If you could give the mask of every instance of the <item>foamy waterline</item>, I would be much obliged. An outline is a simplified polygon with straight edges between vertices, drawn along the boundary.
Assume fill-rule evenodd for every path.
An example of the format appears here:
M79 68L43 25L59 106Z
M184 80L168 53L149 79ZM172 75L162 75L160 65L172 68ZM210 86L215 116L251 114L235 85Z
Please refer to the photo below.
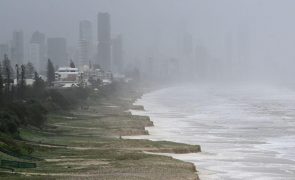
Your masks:
M164 89L147 94L137 101L136 104L145 106L146 111L132 111L133 114L144 115L149 116L156 126L147 128L150 134L149 136L141 136L137 138L145 138L153 140L168 140L178 142L201 145L203 153L183 155L173 155L173 157L183 160L195 163L196 166L202 179L294 179L295 175L295 90L288 88L282 88L267 86L224 86L212 85L207 85L193 86L191 85Z

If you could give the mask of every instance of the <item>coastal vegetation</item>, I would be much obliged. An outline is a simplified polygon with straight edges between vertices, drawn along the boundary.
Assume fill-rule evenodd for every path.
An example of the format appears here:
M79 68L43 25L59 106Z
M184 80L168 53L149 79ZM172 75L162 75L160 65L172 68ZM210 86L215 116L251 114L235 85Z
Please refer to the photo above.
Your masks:
M143 94L136 87L136 82L127 82L114 81L112 84L95 89L81 87L61 88L51 88L51 82L44 82L36 72L30 72L36 81L31 85L25 85L26 67L16 68L15 75L6 56L1 72L0 81L4 82L1 87L0 126L0 179L7 179L79 179L83 178L104 179L190 179L198 179L195 168L193 164L180 161L167 156L157 155L153 153L195 153L200 151L200 146L183 144L163 141L158 142L147 140L140 140L124 139L124 136L147 135L146 127L154 125L149 117L133 115L127 110L131 109L144 110L142 106L134 106L133 102ZM16 84L10 81L12 76L19 77Z
M82 101L86 100L89 94L89 89L85 88L76 87L65 89L60 89L50 88L51 84L54 79L54 70L53 65L49 59L48 62L48 79L47 83L35 72L32 64L28 63L27 65L15 65L15 73L7 56L5 56L0 71L0 132L12 135L17 138L19 133L18 129L21 127L32 126L38 128L42 128L47 119L47 113L52 112L70 109L78 105ZM35 82L31 85L26 85L25 79L33 77ZM16 83L12 82L15 76Z

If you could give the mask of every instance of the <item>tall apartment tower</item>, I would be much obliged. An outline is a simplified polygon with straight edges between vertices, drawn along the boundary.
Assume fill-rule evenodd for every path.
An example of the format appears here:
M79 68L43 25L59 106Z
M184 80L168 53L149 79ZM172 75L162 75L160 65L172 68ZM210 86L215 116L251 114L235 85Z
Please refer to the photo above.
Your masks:
M233 37L232 33L227 33L226 36L225 42L225 46L226 50L225 48L227 62L230 64L232 63L233 57Z
M234 49L233 38L233 34L231 32L227 32L229 33L226 33L225 42L225 59L224 63L225 68L224 68L227 72L228 75L232 76L235 68L235 64L233 54L234 56Z
M98 62L101 67L106 71L110 71L111 69L111 30L110 17L109 13L99 13L98 16Z
M13 34L11 48L11 58L12 64L23 64L24 60L24 36L22 31L14 31Z
M45 70L46 64L45 47L45 34L41 33L37 31L33 33L30 42L30 57L29 61L34 64L35 68L39 71L41 71Z
M7 55L10 59L10 55L9 46L8 44L0 44L0 60L2 63L2 59L3 61L5 55Z
M80 21L79 28L79 66L82 67L85 65L88 65L92 55L92 25L90 21L84 20L82 21Z
M68 66L67 53L67 46L66 39L64 38L48 38L47 41L47 55L50 60L51 58L51 60L55 66L59 66L60 67L64 66Z
M190 33L186 33L183 35L182 42L182 55L186 57L190 57L192 55L193 51L193 38L191 34Z
M123 36L119 35L117 37L112 40L112 70L113 72L122 73L123 68L124 64L123 59L123 46L122 37Z

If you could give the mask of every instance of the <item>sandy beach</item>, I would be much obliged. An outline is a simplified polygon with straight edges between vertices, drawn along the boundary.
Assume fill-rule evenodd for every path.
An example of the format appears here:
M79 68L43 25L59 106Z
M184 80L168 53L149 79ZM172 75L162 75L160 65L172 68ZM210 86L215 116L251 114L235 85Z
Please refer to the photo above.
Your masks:
M100 98L94 96L88 101L89 107L87 110L78 109L68 112L58 113L49 115L47 126L44 130L30 129L26 128L21 130L21 137L25 140L19 143L25 143L33 147L35 151L30 155L40 158L40 161L36 161L37 165L37 169L19 169L12 173L5 171L0 171L0 177L14 179L20 178L27 179L42 179L46 178L53 179L114 179L118 180L125 179L131 180L140 179L152 179L197 180L198 176L194 164L174 159L169 156L163 156L146 153L175 153L179 154L188 153L195 153L200 151L200 146L164 141L134 140L121 138L124 136L147 135L149 132L144 128L153 126L153 122L146 116L131 115L128 109L144 109L140 106L132 106L133 102L140 96L140 93L130 92L125 92L115 96ZM22 160L1 154L1 156L12 160Z

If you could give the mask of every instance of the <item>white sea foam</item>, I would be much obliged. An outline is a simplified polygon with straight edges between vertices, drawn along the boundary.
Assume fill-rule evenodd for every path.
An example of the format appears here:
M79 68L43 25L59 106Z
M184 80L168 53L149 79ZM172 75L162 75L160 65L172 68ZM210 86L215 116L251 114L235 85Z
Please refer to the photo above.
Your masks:
M168 140L193 144L199 144L202 148L202 153L183 155L173 155L174 157L195 163L202 179L242 179L267 180L278 179L291 180L295 179L295 91L291 88L281 88L269 86L230 86L212 85L189 85L164 89L147 94L137 101L136 104L144 105L146 111L142 112L138 111L132 111L133 114L149 115L156 126L149 128L150 136L142 136L139 138L146 138L154 140Z

